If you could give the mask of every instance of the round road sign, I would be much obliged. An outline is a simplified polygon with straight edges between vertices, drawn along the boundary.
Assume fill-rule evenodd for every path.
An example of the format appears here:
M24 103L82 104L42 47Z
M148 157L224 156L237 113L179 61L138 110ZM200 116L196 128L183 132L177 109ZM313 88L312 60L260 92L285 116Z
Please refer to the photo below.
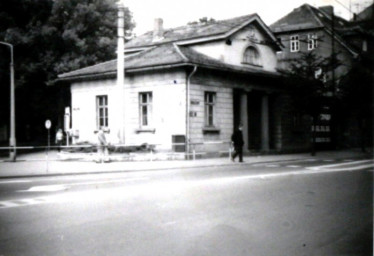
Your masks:
M45 125L46 129L50 129L51 127L51 121L50 120L46 120Z

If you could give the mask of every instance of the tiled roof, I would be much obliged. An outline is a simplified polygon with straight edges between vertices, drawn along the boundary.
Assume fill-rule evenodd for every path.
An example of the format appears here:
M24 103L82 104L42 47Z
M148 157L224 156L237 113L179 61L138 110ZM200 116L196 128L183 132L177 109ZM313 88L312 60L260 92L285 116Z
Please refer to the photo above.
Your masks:
M291 12L271 25L270 24L270 29L275 33L282 32L286 32L295 30L299 30L319 28L326 28L330 29L332 24L331 15L319 9L313 7L307 4L305 4L297 8L296 8ZM334 24L336 29L344 28L349 22L335 15L335 18Z
M86 76L96 76L101 75L99 76L112 75L114 71L115 73L116 71L116 64L117 66L116 60L112 60L91 66L65 73L58 75L58 79L61 80L68 80L75 77Z
M174 42L184 40L203 38L205 37L222 35L229 32L234 29L238 27L254 17L259 18L258 14L251 14L230 19L211 22L188 25L164 30L163 38L154 42L153 41L153 31L148 32L140 36L134 38L125 45L126 49L133 48L149 46L170 42Z
M162 68L180 66L196 65L207 68L232 71L235 72L242 72L254 75L277 76L279 73L266 71L255 68L238 66L227 64L200 53L188 47L182 46L178 46L172 42L151 48L142 52L129 56L125 57L125 72L127 73L150 69ZM59 80L72 80L86 78L102 77L107 76L114 77L116 76L117 62L116 60L106 62L59 75Z
M129 49L135 51L142 49L143 51L130 55L125 58L125 72L135 72L136 70L150 68L150 69L159 68L165 68L166 65L197 65L211 68L226 69L257 74L275 75L278 73L264 71L256 68L244 67L229 65L188 48L180 45L178 47L175 43L181 44L187 40L209 40L229 36L242 28L249 23L255 20L262 26L270 38L276 43L276 40L270 29L266 26L257 14L252 14L225 20L204 23L200 23L164 30L163 37L155 42L153 40L153 32L148 32L141 36L137 37L126 43L125 49ZM112 77L116 75L116 60L113 60L59 75L59 80L68 80L86 77L97 77L110 76Z

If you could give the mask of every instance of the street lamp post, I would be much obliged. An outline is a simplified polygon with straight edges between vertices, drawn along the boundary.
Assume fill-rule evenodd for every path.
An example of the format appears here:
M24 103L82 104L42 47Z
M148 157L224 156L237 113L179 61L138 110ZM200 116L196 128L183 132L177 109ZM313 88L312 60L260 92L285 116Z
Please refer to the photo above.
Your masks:
M0 44L6 45L6 46L10 47L11 52L10 71L10 123L10 137L9 141L10 149L10 160L12 161L16 161L16 147L15 126L15 95L14 76L14 72L13 51L13 45L5 42L0 42Z

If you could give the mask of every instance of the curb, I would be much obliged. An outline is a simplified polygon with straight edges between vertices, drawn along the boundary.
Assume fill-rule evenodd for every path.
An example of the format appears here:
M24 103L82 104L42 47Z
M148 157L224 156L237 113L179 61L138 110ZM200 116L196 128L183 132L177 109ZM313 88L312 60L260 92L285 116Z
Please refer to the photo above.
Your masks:
M59 173L46 173L42 174L22 175L4 176L0 176L0 180L5 179L27 178L50 177L68 176L79 175L105 174L116 173L142 172L157 171L161 171L177 169L193 169L206 167L210 167L210 168L227 166L246 165L251 165L261 163L265 164L267 163L271 163L284 162L300 160L300 158L293 159L281 160L276 160L252 162L245 162L241 163L237 162L230 162L211 165L206 165L184 166L177 167L173 166L171 167L149 168L139 169L117 170L104 170L85 172L79 171L67 173L57 172Z

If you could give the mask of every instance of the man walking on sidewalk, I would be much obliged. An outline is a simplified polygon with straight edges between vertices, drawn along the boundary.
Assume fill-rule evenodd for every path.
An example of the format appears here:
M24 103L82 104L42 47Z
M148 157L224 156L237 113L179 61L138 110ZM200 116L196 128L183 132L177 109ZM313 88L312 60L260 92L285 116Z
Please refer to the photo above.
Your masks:
M241 123L238 127L238 129L232 134L231 139L232 142L234 147L234 151L231 158L234 163L236 156L239 156L239 162L243 162L243 148L242 150L244 143L243 136L242 132L243 126Z

